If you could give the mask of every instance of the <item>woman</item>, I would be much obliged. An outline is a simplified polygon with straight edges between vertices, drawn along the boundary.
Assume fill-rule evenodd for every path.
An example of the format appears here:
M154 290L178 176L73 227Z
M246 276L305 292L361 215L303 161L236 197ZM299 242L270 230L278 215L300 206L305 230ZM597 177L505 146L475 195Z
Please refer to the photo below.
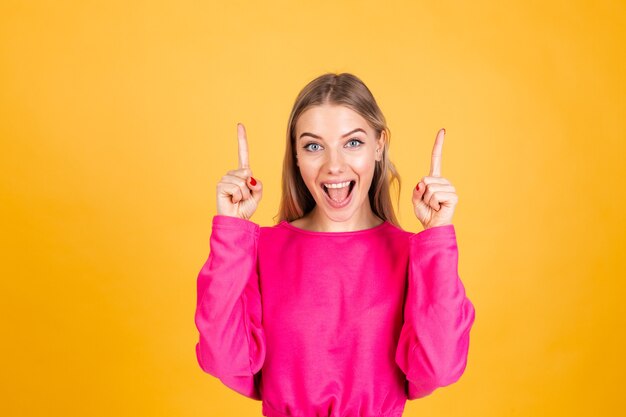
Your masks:
M441 153L444 131L438 133L433 150L430 174L420 180L412 194L415 214L425 228L419 233L404 232L397 223L390 197L390 183L400 180L388 156L389 134L385 119L369 89L353 74L325 74L310 82L297 97L289 120L283 171L283 192L277 225L263 228L250 220L262 198L262 183L251 176L245 128L238 124L239 168L228 172L217 185L217 214L213 219L209 257L199 273L195 321L200 335L195 351L201 368L241 394L262 401L262 413L267 417L312 416L401 417L406 400L423 397L458 380L466 368L470 331L476 314L457 272L458 252L452 217L457 200L454 187L441 174Z

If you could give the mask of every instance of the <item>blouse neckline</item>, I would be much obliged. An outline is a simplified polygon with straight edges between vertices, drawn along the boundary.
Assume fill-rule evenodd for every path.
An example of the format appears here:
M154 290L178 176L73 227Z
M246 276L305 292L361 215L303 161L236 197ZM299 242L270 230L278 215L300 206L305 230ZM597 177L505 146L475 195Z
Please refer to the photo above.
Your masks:
M308 230L297 227L291 224L286 220L282 220L278 225L299 233L315 236L344 236L361 235L375 232L384 228L391 224L388 220L386 220L380 224L371 228L353 231L335 232L313 231Z

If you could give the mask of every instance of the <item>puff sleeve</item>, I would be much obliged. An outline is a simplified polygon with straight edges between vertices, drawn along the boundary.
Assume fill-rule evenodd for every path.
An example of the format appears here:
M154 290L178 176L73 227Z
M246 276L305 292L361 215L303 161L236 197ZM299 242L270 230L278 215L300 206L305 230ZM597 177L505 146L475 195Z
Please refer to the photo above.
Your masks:
M458 250L454 226L450 224L426 229L409 237L410 253L409 251L408 284L404 308L404 319L395 356L396 363L406 375L408 382L407 396L409 400L425 397L438 388L452 384L460 378L466 368L469 345L469 334L475 318L474 306L466 296L464 287L458 274Z
M220 379L225 385L241 394L253 399L261 400L261 394L259 390L260 373L265 357L265 340L262 324L262 311L261 298L257 268L257 248L260 229L258 225L248 220L216 214L213 218L210 242L210 253L197 278L197 301L195 315L195 323L199 333L199 341L196 345L196 356L202 370Z

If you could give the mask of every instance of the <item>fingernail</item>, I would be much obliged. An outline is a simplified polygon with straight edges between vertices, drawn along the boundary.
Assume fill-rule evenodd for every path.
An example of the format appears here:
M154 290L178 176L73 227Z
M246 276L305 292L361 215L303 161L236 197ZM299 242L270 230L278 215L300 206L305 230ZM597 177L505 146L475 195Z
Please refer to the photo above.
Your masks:
M253 177L250 177L250 181L252 186L255 186L257 182Z
M419 190L419 188L420 184L419 182L416 186L416 190L420 191Z
M443 127L444 135L446 133L446 129L444 128Z

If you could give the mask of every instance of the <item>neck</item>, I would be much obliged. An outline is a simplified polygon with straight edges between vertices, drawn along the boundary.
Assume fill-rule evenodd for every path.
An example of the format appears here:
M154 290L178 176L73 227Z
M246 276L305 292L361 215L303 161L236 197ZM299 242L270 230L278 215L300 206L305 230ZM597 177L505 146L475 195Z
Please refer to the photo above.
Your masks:
M364 210L361 210L348 219L340 221L335 220L330 218L317 207L316 205L306 217L307 219L307 228L312 231L329 232L345 232L362 230L372 228L381 224L383 220L374 214L369 205L365 205Z

